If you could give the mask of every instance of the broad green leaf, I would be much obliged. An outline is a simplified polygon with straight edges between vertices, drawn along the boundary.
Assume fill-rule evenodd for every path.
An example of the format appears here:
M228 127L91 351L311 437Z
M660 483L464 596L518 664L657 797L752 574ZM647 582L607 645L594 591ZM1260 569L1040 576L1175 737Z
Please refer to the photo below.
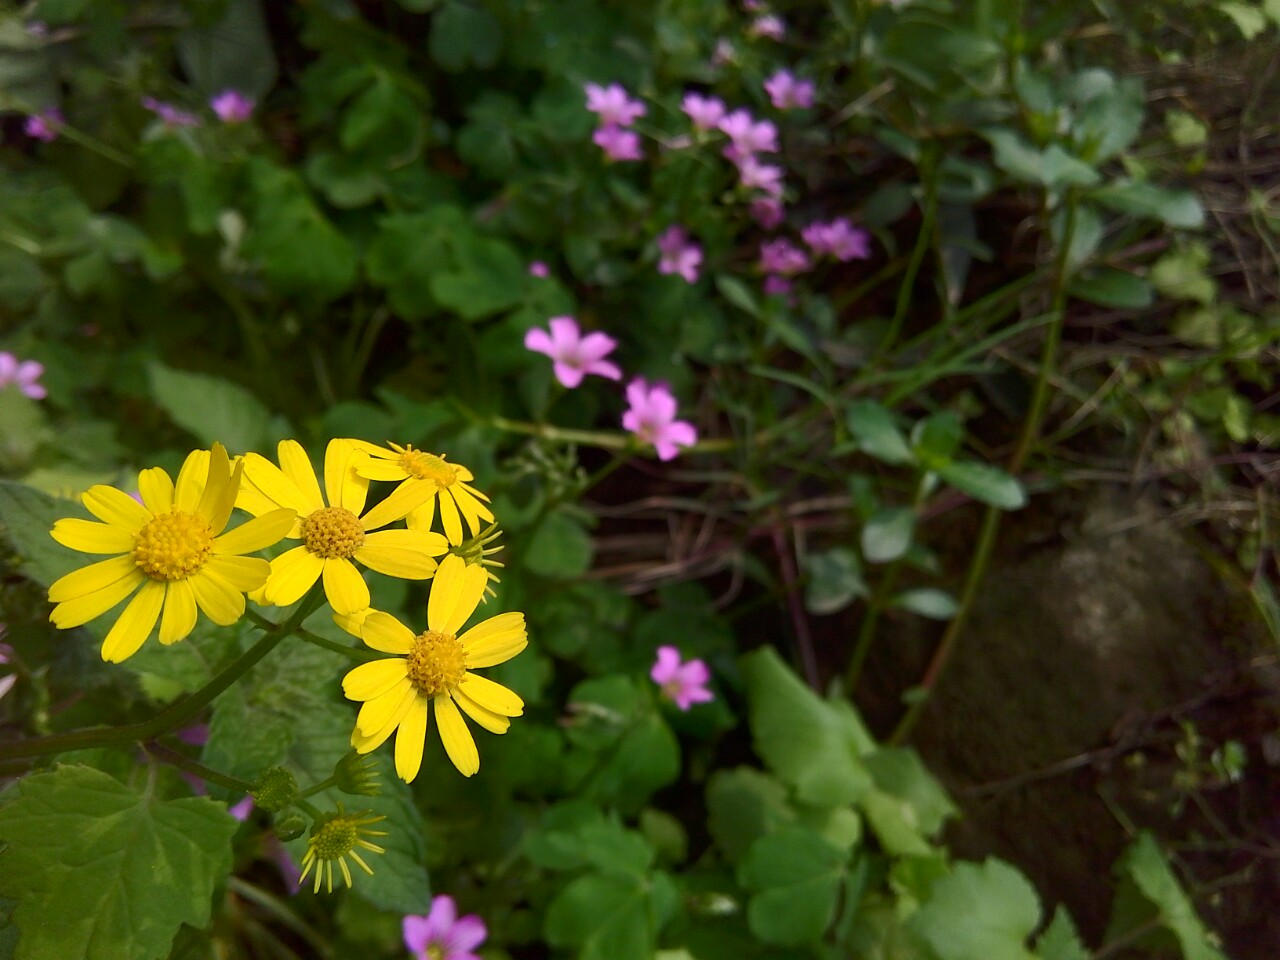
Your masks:
M937 472L946 482L979 501L1003 510L1017 510L1025 506L1027 501L1024 489L1017 479L999 468L975 461L956 460L937 467Z
M199 93L206 99L230 88L255 98L263 97L274 85L278 69L273 47L259 0L228 0L219 7L223 14L218 21L208 26L192 26L179 32L174 42L175 50L187 76Z
M1154 300L1154 293L1149 282L1135 274L1109 267L1095 267L1073 277L1068 291L1070 295L1099 305L1116 309L1143 309L1150 306Z
M1198 229L1204 225L1204 211L1199 201L1191 191L1166 188L1142 181L1121 181L1105 185L1091 192L1089 196L1103 205L1120 212L1160 221L1170 227L1180 229Z
M958 606L954 598L944 590L933 588L917 588L901 592L891 599L890 605L931 619L947 620L954 616Z
M752 932L766 942L784 946L798 946L819 941L834 917L847 854L811 830L799 825L787 825L754 841L737 869L740 883L754 892L748 904L748 921Z
M542 576L555 579L572 579L578 577L589 568L593 551L590 534L577 519L562 511L546 515L529 537L526 561L528 569Z
M1230 18L1239 30L1245 40L1251 40L1266 29L1267 23L1263 10L1247 3L1236 0L1219 0L1216 4L1218 10Z
M1110 73L1096 69L1082 72L1105 78L1097 95L1088 96L1077 112L1074 133L1078 148L1083 158L1095 167L1117 155L1130 146L1140 133L1145 110L1145 93L1141 81L1135 77L1127 77L1116 82Z
M38 449L53 436L40 402L26 396L17 389L0 388L0 473L19 475L27 472Z
M878 460L893 465L908 465L915 462L915 457L890 412L880 404L871 400L858 400L849 404L846 409L846 424L861 451Z
M787 788L772 776L753 768L741 766L733 769L720 769L711 774L706 787L707 826L718 848L730 863L737 863L757 838L793 820L795 815L787 799Z
M6 536L16 552L22 572L46 587L59 577L101 558L73 551L54 541L50 534L54 521L63 517L94 519L78 502L56 499L15 481L0 479L0 531Z
M874 743L850 705L842 700L825 701L805 685L769 646L741 657L740 663L748 695L750 723L756 751L782 781L792 786L801 800L819 806L837 806L854 802L873 784L861 758L874 747Z
M545 937L550 945L575 950L579 960L651 960L656 931L644 878L589 873L571 882L558 893L547 908L544 924Z
M18 960L65 960L70 957L103 960L164 958L182 923L201 928L209 921L213 890L231 872L231 837L238 825L222 804L207 798L158 800L149 788L140 794L98 770L80 766L60 766L49 772L31 774L20 782L15 798L0 809L0 895L18 900L13 917L19 931Z
M816 615L828 615L845 608L856 599L868 596L869 589L862 575L856 552L849 547L836 547L831 549L808 554L805 558L804 567L808 577L805 590L805 604L808 611Z
M611 817L596 805L580 800L570 800L559 803L547 812L540 826L526 834L524 847L529 860L537 866L554 870L575 870L589 865L602 873L642 877L653 863L654 851L643 835L622 826L615 814Z
M1041 181L1045 186L1053 188L1068 186L1091 186L1100 180L1100 176L1096 169L1080 158L1068 152L1057 144L1051 144L1044 150L1041 172Z
M924 465L933 470L950 460L959 448L964 434L963 423L957 415L949 410L930 415L915 425L912 432L911 443L916 455Z
M1059 905L1055 910L1052 921L1036 942L1036 953L1040 960L1089 960L1091 955L1082 942L1070 915L1063 906Z
M269 411L248 389L232 382L205 374L172 369L156 361L148 367L153 395L158 405L179 425L187 430L206 446L219 441L233 454L261 449L268 439Z
M743 282L737 278L726 274L717 274L715 278L716 288L727 301L749 315L758 319L761 315L761 310L755 298Z
M526 278L524 263L513 247L503 241L482 236L469 229L450 238L450 260L433 273L430 282L431 293L440 304L468 320L480 319L517 306L523 298Z
M868 824L884 851L891 857L925 857L930 855L934 848L921 830L914 809L908 801L876 788L871 790L860 799L859 806L866 818Z
M457 72L471 66L482 69L494 66L500 53L503 38L500 23L482 6L456 0L449 0L446 6L434 16L429 42L429 50L432 58L444 71Z
M881 508L868 519L861 532L861 544L863 555L869 563L884 563L895 560L905 554L911 545L916 519L915 511L909 507Z
M908 804L913 825L925 836L933 836L941 829L947 819L959 813L941 785L926 768L916 751L905 748L880 747L865 758L866 765L879 789L903 800Z
M1012 866L994 858L981 863L956 863L951 874L934 883L931 897L908 921L909 928L932 948L940 960L1037 960L1026 948L1026 940L1040 923L1040 905L1035 890L1027 879Z
M1179 247L1163 255L1152 267L1149 277L1156 290L1165 296L1175 299L1196 301L1204 305L1210 305L1216 297L1217 285L1207 271L1210 260L1208 246L1201 242L1193 242Z
M1182 888L1154 837L1149 832L1142 832L1121 859L1117 867L1134 885L1145 901L1145 915L1133 916L1124 930L1109 930L1109 934L1119 935L1145 922L1154 920L1174 934L1186 960L1227 960L1214 937L1196 914L1193 904Z

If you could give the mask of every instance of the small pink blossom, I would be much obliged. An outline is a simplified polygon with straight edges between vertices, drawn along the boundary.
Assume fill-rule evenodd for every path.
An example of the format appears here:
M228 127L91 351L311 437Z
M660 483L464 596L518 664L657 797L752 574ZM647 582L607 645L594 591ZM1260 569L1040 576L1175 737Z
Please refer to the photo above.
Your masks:
M739 162L741 158L760 152L778 152L777 127L769 121L756 122L748 111L740 108L726 115L719 123L719 128L731 141L732 152L729 156L733 162Z
M458 918L455 900L449 895L439 895L433 898L430 912L425 916L405 916L402 925L404 944L415 960L482 960L474 951L487 939L487 927L477 915L469 914Z
M689 92L682 99L682 109L689 118L695 128L704 131L717 129L726 112L726 107L723 101L714 97L706 97L694 92Z
M871 255L870 244L870 234L865 230L853 226L847 218L840 217L828 223L816 222L809 225L801 231L802 237L816 255L829 255L838 260L868 259Z
M740 183L744 189L758 189L773 198L778 199L783 191L782 179L785 173L781 166L760 163L754 156L746 156L738 164Z
M160 101L150 96L146 96L141 99L141 105L158 116L166 126L171 128L192 127L202 125L199 117L168 103Z
M663 384L656 384L650 388L643 378L636 378L625 388L629 408L623 415L622 426L644 442L654 444L659 460L668 461L677 456L680 447L691 446L697 442L697 433L692 424L676 419L677 403L669 388Z
M672 225L658 238L657 243L660 253L658 269L661 274L678 274L691 284L696 282L703 257L701 246L690 240L683 228L677 225Z
M221 121L228 124L240 124L248 121L251 117L256 105L255 100L234 89L227 89L213 97L210 101L211 108Z
M811 261L805 252L783 237L761 243L759 269L768 274L778 274L784 276L790 276L810 269Z
M56 108L52 108L27 117L23 129L27 136L47 143L58 139L60 127L65 123L65 119L61 111Z
M749 26L747 31L749 35L756 37L762 37L781 42L785 35L785 23L778 15L768 14L756 18Z
M754 200L750 203L749 210L751 217L764 229L771 230L777 227L784 221L785 209L781 201L775 197L766 197Z
M593 140L604 152L607 158L612 161L623 161L640 160L643 156L640 146L639 136L633 132L613 125L599 127L593 134Z
M647 109L644 103L637 99L630 98L625 89L619 83L611 83L607 88L594 83L586 83L584 87L587 110L597 114L601 126L630 127L637 118L646 114Z
M688 711L693 704L713 701L714 696L707 686L711 673L702 659L692 659L683 663L678 649L673 646L665 645L658 648L656 661L650 672L651 680L659 686L663 696L673 702L682 711Z
M12 353L0 352L0 390L12 384L16 386L30 399L44 399L47 395L46 389L37 382L44 372L43 364L33 360L19 361Z
M789 71L780 70L764 81L763 86L774 107L781 110L810 108L813 104L815 85L812 81L796 79Z
M549 319L550 333L540 328L530 329L523 342L528 350L548 355L553 361L553 369L556 379L566 388L573 389L580 385L586 375L592 374L619 381L622 375L618 366L603 359L616 348L617 342L604 333L595 332L582 336L576 320L570 316L557 316Z
M548 265L544 262L539 260L531 262L528 266L527 271L530 276L541 278L546 278L551 274Z
M792 289L793 285L791 281L783 277L771 274L766 277L763 284L763 292L767 295L782 296L790 293Z

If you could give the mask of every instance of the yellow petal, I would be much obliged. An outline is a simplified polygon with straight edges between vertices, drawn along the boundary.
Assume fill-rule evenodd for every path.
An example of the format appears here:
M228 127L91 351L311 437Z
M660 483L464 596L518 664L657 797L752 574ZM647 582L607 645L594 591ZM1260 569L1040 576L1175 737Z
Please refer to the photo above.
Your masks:
M462 682L454 689L465 692L468 698L487 710L500 715L509 717L522 716L524 703L519 696L506 687L487 678L474 673L468 672Z
M340 628L357 638L362 636L363 625L369 615L376 612L370 609L347 615L334 614L332 618Z
M202 499L207 481L210 459L210 452L206 450L195 450L190 453L185 460L176 480L175 495L175 508L187 512L194 512Z
M441 535L406 529L390 529L366 534L364 542L353 557L365 566L384 575L406 579L428 579L436 572L437 562L434 558L446 554L449 545Z
M270 573L270 565L265 559L235 556L223 556L215 554L206 561L205 568L216 574L230 584L237 590L244 593L249 593L256 590L264 584Z
M271 573L264 587L264 597L268 603L283 606L291 605L303 596L322 574L325 560L313 554L304 546L298 546L273 559L271 563Z
M394 728L417 694L416 688L406 677L401 684L397 684L380 696L365 702L358 713L356 724L356 730L366 737L377 735L386 730L386 735L390 734L388 727Z
M428 603L428 624L430 629L456 635L478 605L488 581L484 568L479 565L468 565L460 556L449 554L441 562L432 585Z
M125 608L105 638L101 652L103 660L110 662L121 662L137 651L152 631L163 605L166 590L164 581L149 580Z
M500 734L506 733L510 726L510 720L506 717L485 708L467 696L462 687L454 688L453 696L456 703L466 715L490 732Z
M225 626L235 623L243 616L245 607L245 596L223 578L214 573L207 566L198 573L188 579L193 589L196 602L209 619L218 624Z
M315 499L309 497L277 466L255 452L244 456L244 479L251 485L249 490L255 490L271 503L273 509L284 507L294 509L302 518L325 505L319 500L318 487ZM254 512L253 505L261 503L251 494L237 502L245 509ZM246 486L242 480L242 489Z
M279 542L293 526L296 518L295 510L282 508L263 513L216 538L214 542L214 553L221 555L239 555L255 552Z
M393 703L385 722L368 734L362 732L359 725L359 717L351 738L351 745L360 753L367 753L379 746L392 734L405 715L420 697L414 685L407 682L397 702ZM369 707L371 702L361 709L362 715Z
M462 774L469 777L479 771L479 758L474 739L452 699L445 693L434 698L437 724L443 745L450 759Z
M313 465L301 444L294 440L281 440L278 445L278 458L282 472L301 494L305 502L312 510L321 508L325 505Z
M511 612L498 615L482 622L461 635L459 639L466 652L468 668L486 667L504 662L522 651L527 645L527 635L523 613Z
M174 506L174 483L166 471L157 467L143 469L139 474L139 492L147 509L154 514L169 512Z
M221 528L214 523L227 496L231 472L230 462L225 449L221 444L215 443L209 453L206 466L206 478L200 499L197 504L196 512L210 521L210 525L217 533ZM227 508L226 515L231 511Z
M420 507L413 510L406 516L406 523L409 529L427 532L432 531L436 507L436 497L432 497Z
M465 485L456 483L450 488L459 509L466 519L473 535L479 532L482 520L486 522L493 522L494 516L489 508L477 498L478 491Z
M81 497L82 502L88 510L101 520L109 524L122 528L135 535L152 518L152 514L141 504L128 495L115 488L100 484L90 487Z
M135 569L133 573L110 585L92 593L59 603L52 611L49 620L60 629L66 629L82 625L108 611L130 594L148 578L139 570Z
M456 501L448 492L442 492L438 498L438 505L440 517L445 534L451 543L460 544L463 538L462 525Z
M348 699L358 701L368 701L379 697L406 680L407 663L403 658L392 657L368 662L354 668L346 674L342 682L343 692Z
M389 495L361 518L363 529L367 532L404 518L411 511L420 506L435 495L435 487L433 483L414 479L403 482Z
M369 607L370 597L368 587L354 564L349 560L341 558L328 558L323 561L323 579L325 594L335 612L339 614L353 614Z
M48 593L49 600L55 603L78 598L105 588L130 575L139 569L130 555L123 555L94 563L71 572L55 581L50 587Z
M325 487L330 505L342 507L358 516L363 512L370 481L358 475L353 468L366 457L351 440L334 438L327 446L325 458Z
M406 626L390 614L375 610L366 617L358 635L366 645L381 652L404 655L409 653L416 635Z
M239 459L245 465L237 495L236 507L255 516L260 516L282 508L279 504L266 495L255 483L248 470L248 465L251 457L257 457L256 453ZM300 537L299 529L292 529L288 536L295 538ZM299 527L301 523L294 521Z
M183 639L190 634L196 623L197 613L195 598L191 583L187 580L168 581L162 617L160 622L159 641L166 646Z
M86 553L99 554L126 554L132 550L135 542L134 535L123 527L75 518L65 518L55 521L51 535L57 542L71 549Z
M425 698L419 697L405 714L398 727L395 744L395 763L397 774L404 782L412 782L419 773L425 745L425 739L428 723L428 704Z

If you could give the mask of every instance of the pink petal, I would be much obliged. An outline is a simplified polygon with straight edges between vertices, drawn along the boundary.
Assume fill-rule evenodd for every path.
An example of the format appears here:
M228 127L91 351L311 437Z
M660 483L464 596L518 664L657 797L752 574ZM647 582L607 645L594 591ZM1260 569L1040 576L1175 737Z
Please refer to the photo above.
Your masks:
M483 943L487 936L487 929L483 921L475 915L467 915L458 919L445 939L446 955L452 955L454 951L464 952L469 951Z
M558 360L553 365L553 371L556 378L565 388L573 389L580 385L586 372L581 368Z
M590 362L602 359L614 350L617 345L617 341L606 334L599 332L594 332L584 336L578 345L578 355L583 361Z
M581 337L578 325L572 316L557 316L550 318L549 322L551 337L556 352L553 356L557 355L564 356L576 350Z
M551 338L547 332L540 328L532 328L525 334L524 346L531 351L538 352L549 356L553 355L553 346Z
M682 446L691 446L697 443L697 433L693 425L685 421L677 420L667 425L663 431L664 439Z
M404 917L402 923L403 938L406 948L415 955L422 955L426 952L429 942L430 919L425 916L408 915Z
M619 367L611 362L602 360L591 361L584 369L584 373L592 374L616 381L622 379L622 372Z
M433 898L432 905L427 917L427 931L429 940L442 940L453 926L457 919L456 904L453 898L448 895L439 895Z
M638 410L645 405L647 398L647 393L648 389L646 381L642 378L635 378L626 386L626 397L630 407L634 410ZM627 429L636 429L631 427L627 427Z
M651 669L650 676L654 683L662 686L676 679L680 666L680 654L676 647L668 645L658 647L657 660Z
M710 673L705 663L700 659L693 659L682 665L679 671L679 680L683 686L704 686L710 678Z

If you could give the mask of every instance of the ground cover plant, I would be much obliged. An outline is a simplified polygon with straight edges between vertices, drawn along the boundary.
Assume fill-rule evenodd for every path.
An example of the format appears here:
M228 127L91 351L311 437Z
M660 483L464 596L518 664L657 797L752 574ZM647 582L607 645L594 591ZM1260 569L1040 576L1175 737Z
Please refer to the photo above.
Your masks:
M1276 135L1249 83L1195 86L1187 78L1273 71L1275 4L1028 5L1012 0L799 3L355 0L41 0L0 10L0 958L300 957L1023 960L1274 955L1277 872L1274 552L1276 208L1264 175ZM983 606L1064 499L1105 483L1143 488L1161 513L1184 517L1232 620L1155 662L1226 664L1176 703L1130 695L1126 725L1056 761L969 783L927 747L1003 704L945 695L959 663L1013 658L989 636ZM1043 854L1054 870L963 837L984 796L1084 771L1107 816L1080 829L1122 838L1085 864L1066 847ZM1047 702L1068 679L1029 670L1012 684ZM1007 737L1052 741L1053 716ZM1072 597L1085 621L1099 583ZM1172 581L1179 552L1152 563Z

